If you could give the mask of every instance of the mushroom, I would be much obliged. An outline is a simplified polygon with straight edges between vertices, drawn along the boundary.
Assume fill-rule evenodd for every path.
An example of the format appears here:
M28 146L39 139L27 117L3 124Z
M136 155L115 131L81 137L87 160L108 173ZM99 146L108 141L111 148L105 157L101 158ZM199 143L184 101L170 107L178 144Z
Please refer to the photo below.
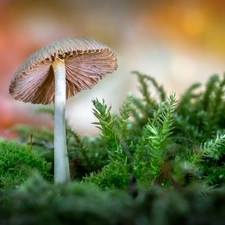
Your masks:
M80 38L75 39L69 39L56 42L37 51L28 58L23 63L17 70L12 78L9 88L9 93L14 99L35 104L43 104L45 105L54 103L54 179L55 183L63 183L70 180L70 176L69 163L66 144L65 117L65 111L66 99L73 96L77 93L83 90L90 89L104 76L109 73L112 73L117 67L117 61L115 53L106 45L92 39Z

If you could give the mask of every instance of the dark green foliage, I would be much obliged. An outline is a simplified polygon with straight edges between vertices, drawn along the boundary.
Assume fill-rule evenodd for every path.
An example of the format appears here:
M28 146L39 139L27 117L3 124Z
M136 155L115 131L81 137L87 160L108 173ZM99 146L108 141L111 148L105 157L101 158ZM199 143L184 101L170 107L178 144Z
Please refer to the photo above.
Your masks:
M116 224L118 220L122 219L121 221L128 218L128 214L123 212L127 205L131 205L131 198L122 192L115 192L111 194L100 190L97 186L90 184L71 183L63 185L53 185L48 183L39 176L33 175L32 179L28 180L26 184L22 186L16 191L6 196L5 199L0 196L0 200L4 203L2 208L0 206L0 223L3 224L10 218L10 224L57 224Z
M51 165L31 151L30 150L29 146L15 144L17 143L1 141L0 144L0 188L14 188L26 181L32 170L38 170L42 175L46 179L50 180L53 178L49 172L51 168Z
M24 142L29 143L30 141L30 137L32 134L32 141L34 146L41 146L49 149L53 149L53 131L51 131L45 128L39 127L30 126L24 125L19 125L13 128L13 130L17 132L19 135L20 142Z
M85 175L95 171L97 171L107 164L107 148L106 144L102 139L98 137L94 138L85 137L81 138L76 132L68 127L67 128L67 146L70 160L71 178L74 179L82 179Z
M0 225L44 225L49 224L62 225L66 224L99 225L129 225L178 225L183 224L200 225L211 224L209 225L223 224L225 220L224 209L225 211L225 195L224 190L214 191L205 195L200 194L198 185L182 192L177 190L169 190L165 192L158 187L144 189L142 188L138 189L138 196L134 199L124 191L118 190L108 191L104 191L92 184L85 184L73 182L63 185L56 185L48 183L36 174L18 189L10 193L0 193Z
M191 86L183 95L179 102L177 111L178 113L178 117L177 124L176 128L191 140L197 142L201 142L211 138L217 134L217 132L223 132L225 125L225 116L224 112L225 108L224 102L225 74L220 81L219 75L213 75L208 81L204 90L199 90L198 93L196 89L200 87L198 83Z
M225 138L224 134L225 122L225 100L224 96L225 76L221 78L217 75L213 75L207 82L205 89L197 91L201 84L195 84L184 93L178 105L176 121L175 125L177 142L181 142L185 141L189 151L195 148L194 154L191 154L192 165L194 164L196 169L201 173L201 177L205 179L206 183L212 185L218 185L223 184L225 180L224 175L224 168Z

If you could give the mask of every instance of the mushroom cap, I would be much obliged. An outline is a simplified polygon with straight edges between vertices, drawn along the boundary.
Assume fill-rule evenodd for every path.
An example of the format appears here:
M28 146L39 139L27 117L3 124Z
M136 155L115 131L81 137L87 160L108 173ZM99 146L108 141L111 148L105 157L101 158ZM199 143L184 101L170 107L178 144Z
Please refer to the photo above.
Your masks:
M54 102L55 90L54 74L52 64L55 58L64 59L66 71L66 99L73 96L77 93L83 90L90 89L104 76L109 73L112 73L117 67L117 59L115 53L106 45L92 39L78 38L76 39L69 39L56 42L41 49L33 54L25 60L15 73L10 83L9 90L10 95L17 100L25 102L30 102L36 104L50 104Z

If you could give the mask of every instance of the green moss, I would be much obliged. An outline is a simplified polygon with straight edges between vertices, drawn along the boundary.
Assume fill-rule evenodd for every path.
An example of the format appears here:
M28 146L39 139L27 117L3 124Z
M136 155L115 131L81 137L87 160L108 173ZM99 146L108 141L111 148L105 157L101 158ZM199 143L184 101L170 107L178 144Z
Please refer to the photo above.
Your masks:
M85 182L94 182L101 186L121 188L126 188L129 182L129 177L133 174L140 185L151 186L153 182L167 188L174 185L187 186L196 181L202 182L206 185L214 186L223 185L225 180L224 171L224 164L225 138L224 134L225 122L225 105L224 90L225 78L220 79L218 75L214 75L210 77L203 91L199 83L194 84L177 100L172 92L166 99L166 93L163 87L159 85L155 79L151 77L138 72L134 72L137 76L139 81L142 97L138 98L129 94L121 107L119 114L115 115L111 114L111 107L106 106L105 101L93 100L94 114L99 121L96 124L101 131L101 138L105 142L108 155L108 161L106 166L94 173L90 174L84 178ZM149 91L150 87L154 90Z
M126 189L133 176L139 185L149 187L153 184L158 184L165 188L170 188L174 186L186 187L195 182L200 182L204 185L214 187L223 185L225 181L224 170L225 137L224 133L225 125L225 98L224 94L225 76L212 75L204 86L199 83L192 84L183 94L180 99L176 99L175 94L167 94L163 86L159 84L154 78L136 71L132 72L137 76L141 97L136 97L129 93L120 108L119 113L115 114L111 113L111 106L107 106L104 100L93 99L93 113L98 120L95 124L100 130L100 135L94 138L82 137L75 131L67 126L67 143L70 161L72 179L87 183L94 183L104 188L119 188ZM53 133L42 128L35 129L23 127L18 130L20 134L20 141L29 143L29 135L33 133L33 150L41 157L48 161L53 163ZM52 110L46 110L52 116Z
M138 195L135 199L125 191L119 190L103 191L97 185L72 182L62 185L57 185L49 183L42 179L38 174L34 174L31 178L16 190L8 194L4 193L4 197L0 192L0 224L18 225L47 224L54 224L59 225L63 224L106 225L104 224L114 225L118 224L125 225L129 224L136 225L161 225L198 224L223 224L224 219L225 201L225 195L224 190L212 191L206 195L202 195L198 186L194 186L186 190L180 191L176 189L165 191L156 186L153 188L138 188Z
M38 170L47 180L53 178L49 172L51 168L51 164L47 163L44 159L42 159L33 152L31 152L29 146L25 145L19 145L13 142L1 141L0 144L0 182L1 188L17 187L22 183L27 180L28 177L33 170Z

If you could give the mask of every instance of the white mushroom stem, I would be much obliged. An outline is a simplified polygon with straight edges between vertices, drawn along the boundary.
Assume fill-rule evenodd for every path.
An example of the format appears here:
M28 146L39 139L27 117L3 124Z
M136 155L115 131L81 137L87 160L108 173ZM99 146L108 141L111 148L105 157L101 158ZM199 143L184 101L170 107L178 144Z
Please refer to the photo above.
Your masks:
M66 75L65 64L64 60L63 60L56 58L52 65L54 71L55 79L55 97L54 102L55 106L54 113L54 179L55 183L64 183L70 180L69 162L68 158L66 142L65 112L66 98Z

